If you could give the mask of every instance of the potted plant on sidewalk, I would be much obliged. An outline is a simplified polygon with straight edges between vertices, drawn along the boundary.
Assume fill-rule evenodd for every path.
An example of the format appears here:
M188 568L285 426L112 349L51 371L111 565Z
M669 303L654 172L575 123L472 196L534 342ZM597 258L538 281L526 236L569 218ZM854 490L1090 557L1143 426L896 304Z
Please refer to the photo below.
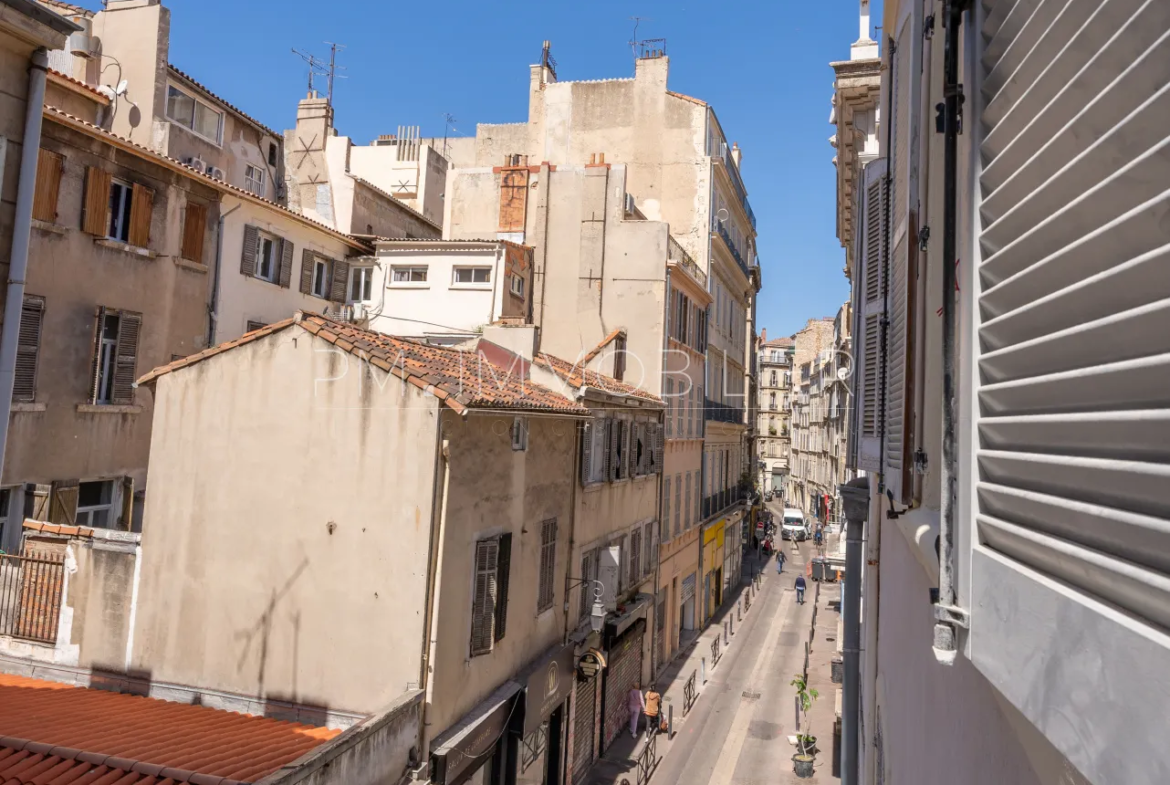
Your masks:
M790 683L795 688L803 719L803 731L798 733L796 737L796 752L793 756L794 771L799 778L807 778L812 777L816 750L816 737L808 733L810 726L809 713L813 704L820 695L817 690L808 686L806 677L798 673Z

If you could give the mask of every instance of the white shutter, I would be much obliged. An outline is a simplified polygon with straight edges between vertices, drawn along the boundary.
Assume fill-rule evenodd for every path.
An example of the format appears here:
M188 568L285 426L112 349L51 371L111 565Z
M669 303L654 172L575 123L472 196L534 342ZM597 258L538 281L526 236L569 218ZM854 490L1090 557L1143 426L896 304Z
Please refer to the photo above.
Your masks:
M860 271L856 285L860 287L858 329L855 339L855 395L858 411L858 468L870 471L880 471L879 415L881 372L881 322L885 314L882 281L883 250L886 242L885 219L885 176L887 169L885 158L868 163L863 172L863 185L860 254Z
M984 0L982 96L968 96L966 131L980 130L978 266L962 280L976 283L977 307L959 315L974 319L976 366L963 367L962 394L974 407L972 490L962 496L974 508L976 547L971 559L972 660L1091 782L1167 782L1166 757L1132 707L1164 700L1170 655L1170 382L1170 4L1162 0L1062 4ZM1101 674L1087 694L1083 675ZM1069 734L1067 717L1087 718ZM1107 739L1108 749L1083 739Z

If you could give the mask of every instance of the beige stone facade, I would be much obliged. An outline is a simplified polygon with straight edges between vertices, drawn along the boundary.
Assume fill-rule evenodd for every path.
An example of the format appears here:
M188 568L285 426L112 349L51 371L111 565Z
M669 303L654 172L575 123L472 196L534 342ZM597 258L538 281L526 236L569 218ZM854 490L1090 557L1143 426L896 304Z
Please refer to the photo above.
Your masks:
M811 318L802 330L795 334L793 352L789 475L784 502L789 506L801 509L809 516L822 507L827 479L825 455L828 448L825 429L824 391L821 385L822 367L834 357L834 318Z
M757 415L757 464L759 468L758 488L763 492L772 491L781 495L786 491L789 469L792 399L794 391L793 380L793 362L796 342L790 338L777 338L766 341L766 334L760 344L758 359L758 381L759 393Z

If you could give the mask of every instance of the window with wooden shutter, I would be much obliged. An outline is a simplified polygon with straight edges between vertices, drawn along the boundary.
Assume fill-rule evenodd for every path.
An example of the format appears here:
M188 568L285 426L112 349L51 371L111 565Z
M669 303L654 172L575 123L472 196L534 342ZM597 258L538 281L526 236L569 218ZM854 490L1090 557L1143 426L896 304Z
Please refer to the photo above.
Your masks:
M130 212L130 218L129 233L127 242L133 246L145 248L149 246L151 223L153 211L154 190L136 183L132 187L132 200Z
M247 224L244 228L244 234L241 252L241 265L240 270L241 274L250 277L255 276L259 239L259 227Z
M36 395L36 382L40 341L46 301L42 297L25 295L23 303L19 331L12 400L18 402L34 402Z
M63 157L56 153L40 148L38 155L38 165L33 210L33 219L55 224L57 216L57 210L60 186L63 169Z
M672 478L668 476L664 478L663 487L662 517L663 529L662 540L667 541L671 539L670 525L671 523L671 504Z
M494 640L495 606L497 594L497 577L499 553L499 542L495 539L476 541L474 559L474 588L472 604L472 622L470 652L472 656L489 653L492 649Z
M109 231L109 212L112 177L110 173L92 166L87 169L82 228L84 232L99 237L106 237Z
M582 485L588 485L592 480L593 448L593 431L595 427L594 423L584 422L580 432L581 447L580 468L580 480Z
M620 456L619 443L622 432L621 421L615 418L607 419L608 443L608 448L606 452L606 479L611 482L618 479L620 467Z
M112 404L127 405L133 403L134 385L136 378L136 368L142 318L141 314L125 311L119 313L119 326L117 342L117 355L114 374Z
M331 262L332 276L332 283L329 298L332 302L339 303L343 303L347 302L347 287L349 279L350 263L340 260L335 260Z
M294 248L294 244L288 238L282 238L280 242L280 256L279 285L283 288L290 288Z
M538 594L538 612L542 612L552 607L555 599L555 575L557 528L556 518L541 522L541 541L540 564Z
M48 521L53 523L70 526L76 525L76 521L80 484L78 480L61 480L52 483Z
M313 290L313 279L316 255L310 249L306 248L302 252L302 261L299 291L303 294L310 295Z
M628 572L627 577L629 587L633 588L640 582L642 575L641 562L642 552L642 533L640 528L636 528L630 535L630 545L627 563Z
M494 641L502 640L506 633L512 537L511 532L500 536L499 541L497 577L497 591L495 604Z
M643 541L645 549L645 553L643 559L643 569L644 575L648 576L652 574L657 563L658 549L658 541L656 531L656 527L654 523L649 523L644 526L643 535Z
M859 333L856 337L855 369L854 373L859 430L858 447L858 468L870 471L880 471L880 459L881 341L881 324L885 314L882 271L885 242L885 190L886 160L880 159L869 163L863 171L864 191L862 199L861 254Z
M207 222L207 210L206 206L188 202L185 213L181 252L182 258L200 263L203 263L203 253Z

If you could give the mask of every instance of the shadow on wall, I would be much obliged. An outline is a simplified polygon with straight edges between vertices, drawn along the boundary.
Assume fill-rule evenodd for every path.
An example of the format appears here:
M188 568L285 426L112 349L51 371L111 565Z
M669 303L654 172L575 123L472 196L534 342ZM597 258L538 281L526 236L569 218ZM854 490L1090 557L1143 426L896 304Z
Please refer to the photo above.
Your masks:
M250 657L254 647L258 649L258 658L256 682L256 695L260 700L265 700L265 681L270 649L270 641L274 619L279 605L310 564L308 557L304 556L301 562L279 589L272 589L266 608L257 621L249 630L237 634L237 640L242 640L244 645L237 663L237 672L243 671ZM293 616L294 634L292 656L292 703L296 703L300 624L300 612L296 611Z

